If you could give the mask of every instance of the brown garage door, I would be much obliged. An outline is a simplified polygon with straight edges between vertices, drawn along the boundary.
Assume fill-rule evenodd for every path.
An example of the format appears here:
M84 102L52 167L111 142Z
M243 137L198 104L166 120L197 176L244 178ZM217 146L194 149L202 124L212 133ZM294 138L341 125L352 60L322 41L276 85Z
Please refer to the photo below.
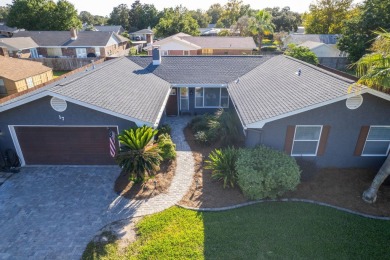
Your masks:
M25 162L28 165L40 164L53 165L108 165L115 164L114 159L110 156L109 147L109 129L106 127L15 127L15 131L22 151ZM117 133L116 127L110 129Z

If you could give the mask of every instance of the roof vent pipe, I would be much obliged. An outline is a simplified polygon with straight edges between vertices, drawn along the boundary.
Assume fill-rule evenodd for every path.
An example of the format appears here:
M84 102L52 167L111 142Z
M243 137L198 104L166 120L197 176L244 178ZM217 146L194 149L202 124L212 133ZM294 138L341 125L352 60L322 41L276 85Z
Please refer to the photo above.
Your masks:
M161 63L161 54L160 50L158 46L154 46L152 52L153 61L153 65L160 65Z

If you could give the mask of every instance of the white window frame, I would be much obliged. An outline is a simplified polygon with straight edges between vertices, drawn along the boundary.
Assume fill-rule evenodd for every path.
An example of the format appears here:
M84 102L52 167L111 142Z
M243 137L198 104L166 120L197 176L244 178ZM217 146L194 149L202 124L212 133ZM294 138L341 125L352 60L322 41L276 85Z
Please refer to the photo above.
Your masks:
M180 90L180 111L189 111L189 88L187 87L181 87ZM187 107L185 108L182 107L182 100L187 100ZM187 89L187 94L184 96L182 96L182 89Z
M25 79L26 81L27 87L30 88L34 87L34 85L33 78L31 77L29 77Z
M227 96L223 96L228 98L228 102L226 107L222 107L221 105L222 95L222 89L226 89L227 90L226 88L218 87L211 87L206 89L220 89L219 98L219 105L217 106L205 106L205 94L204 92L206 88L204 87L196 87L195 90L194 98L195 108L229 108L230 103L229 99L229 95L227 92ZM198 106L196 102L196 90L197 88L201 88L202 90L202 106Z
M38 58L39 56L36 48L31 48L30 50L31 58Z
M378 157L380 156L384 156L382 157L388 156L388 155L390 151L390 139L388 140L368 140L370 133L372 128L390 128L390 126L376 125L371 125L370 128L366 138L364 146L362 152L361 156L368 156L366 157L374 156ZM366 146L367 142L389 142L388 147L386 153L387 154L370 154L364 153Z
M169 54L169 50L161 50L161 56L168 56Z
M87 58L87 49L85 48L76 48L76 54L77 58Z
M183 56L189 56L190 54L190 50L183 50ZM187 52L187 53L186 54L186 52Z
M321 134L322 136L323 125L296 125L295 128L293 140L293 143L291 151L291 156L317 156L319 144L320 144ZM320 127L320 131L319 135L318 140L295 140L297 129L300 127ZM295 142L315 142L313 141L317 141L316 149L314 154L293 154Z
M0 95L7 95L8 92L5 86L4 80L0 78Z

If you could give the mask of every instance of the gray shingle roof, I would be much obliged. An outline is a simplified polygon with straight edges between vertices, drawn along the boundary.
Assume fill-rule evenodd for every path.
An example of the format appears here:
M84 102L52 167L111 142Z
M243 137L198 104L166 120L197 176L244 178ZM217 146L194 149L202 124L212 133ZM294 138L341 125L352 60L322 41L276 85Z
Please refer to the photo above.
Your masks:
M36 42L30 37L19 37L15 38L4 38L0 39L0 46L6 47L8 50L15 51L33 48L37 48L38 46Z
M338 39L339 35L335 34L291 34L287 36L289 43L300 44L306 42L306 41L319 42L327 44L336 44Z
M108 66L104 66L79 79L51 88L49 91L99 107L124 115L154 124L165 98L169 92L170 84L152 74L143 74L137 72L142 68L137 65L126 58L120 58L114 61Z
M252 50L256 48L256 45L252 37L222 37L214 36L216 37L211 36L207 37L201 36L197 37L191 36L188 36L184 37L179 37L182 39L189 42L199 46L202 48L221 49L239 49Z
M154 124L157 118L166 97L169 92L170 84L156 76L152 74L146 74L138 73L142 68L125 57L109 61L88 72L78 73L66 79L54 83L6 102L0 105L1 107L28 97L47 91L55 93L71 99L75 100L129 117L152 124Z
M270 58L272 56L163 56L161 64L157 66L152 65L152 58L147 56L132 56L128 58L144 68L140 73L152 73L173 84L225 84L234 80L250 71Z
M111 32L119 33L125 30L124 29L121 25L120 25L114 25L110 26L94 26L94 29L95 27L98 31L102 31Z
M69 31L22 31L17 33L12 37L30 37L40 46L69 46L74 47L81 46L85 47L92 46L106 46L112 36L113 32L98 31L82 31L78 32L76 40L71 40L71 36Z
M144 29L130 33L131 34L154 34L154 32L152 30L148 29Z
M264 120L307 107L313 105L328 101L347 95L347 87L354 82L341 77L319 68L289 57L280 55L270 59L242 77L238 83L232 82L228 85L228 89L244 125L246 125ZM300 68L302 72L299 77L296 73Z

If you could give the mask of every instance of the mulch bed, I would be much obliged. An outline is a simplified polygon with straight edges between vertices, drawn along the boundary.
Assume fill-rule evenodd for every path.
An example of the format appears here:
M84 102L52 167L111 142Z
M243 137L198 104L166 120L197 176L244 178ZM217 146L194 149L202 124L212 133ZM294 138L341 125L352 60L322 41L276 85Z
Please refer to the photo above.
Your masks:
M129 181L129 174L122 172L116 180L114 187L114 191L119 195L125 198L138 200L151 198L162 193L166 193L168 190L175 173L176 167L176 160L171 161L165 161L160 164L160 169L155 176L149 179L144 183L134 183Z
M282 198L294 198L307 199L326 203L364 213L380 216L390 216L390 185L382 185L378 193L378 198L375 204L369 204L364 202L361 198L363 191L368 188L375 175L378 170L362 169L323 169L319 170L309 168L304 170L302 177L302 182L298 186L296 191L286 193ZM201 207L206 208L231 206L242 203L247 201L238 187L223 189L222 183L211 179L211 171L203 169L204 161L212 150L220 146L220 144L205 146L200 145L195 141L191 130L187 127L184 132L187 141L192 149L195 162L195 175L190 189L179 203L180 205L197 208ZM198 185L196 183L197 179Z

